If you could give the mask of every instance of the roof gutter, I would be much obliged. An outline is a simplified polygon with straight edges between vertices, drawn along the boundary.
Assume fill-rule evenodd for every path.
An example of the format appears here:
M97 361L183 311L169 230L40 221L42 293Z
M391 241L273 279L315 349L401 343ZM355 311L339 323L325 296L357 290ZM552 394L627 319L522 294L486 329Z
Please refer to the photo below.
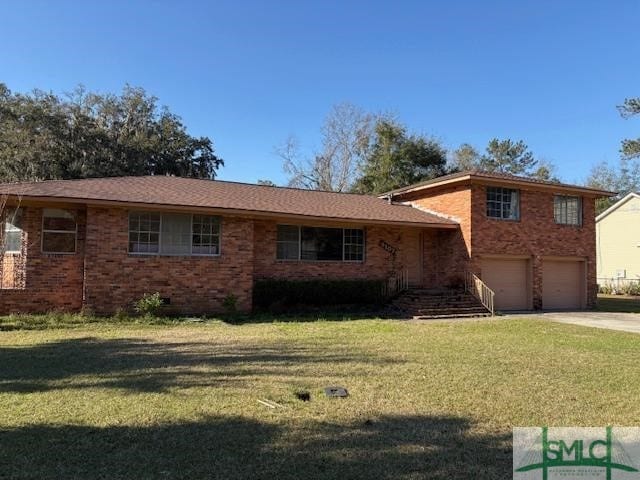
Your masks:
M386 198L390 195L397 195L401 196L411 193L435 188L447 185L461 183L469 181L480 184L497 185L514 185L535 190L570 192L597 197L598 198L615 196L618 193L608 191L573 185L546 183L541 183L532 181L494 177L482 175L468 174L459 177L451 178L441 181L434 181L427 184L411 186L401 189L394 190L380 195L381 198Z

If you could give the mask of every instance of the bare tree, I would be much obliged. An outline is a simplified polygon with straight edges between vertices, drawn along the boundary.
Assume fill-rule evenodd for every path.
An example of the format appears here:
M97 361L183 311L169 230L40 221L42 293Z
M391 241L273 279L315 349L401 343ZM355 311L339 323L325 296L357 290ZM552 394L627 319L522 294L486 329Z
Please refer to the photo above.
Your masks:
M371 146L377 116L367 112L352 104L346 102L335 105L327 115L321 130L321 150L310 156L305 156L300 153L300 146L296 138L291 136L276 150L276 154L282 158L284 171L289 175L289 185L300 188L341 192L349 190L353 183L359 168L364 161Z

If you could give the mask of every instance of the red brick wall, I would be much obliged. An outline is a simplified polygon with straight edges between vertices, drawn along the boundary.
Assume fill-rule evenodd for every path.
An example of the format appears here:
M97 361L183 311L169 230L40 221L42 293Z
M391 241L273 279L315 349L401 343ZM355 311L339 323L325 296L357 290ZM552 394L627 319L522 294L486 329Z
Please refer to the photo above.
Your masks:
M442 213L458 221L460 225L460 232L439 231L439 241L431 237L425 244L425 258L429 257L436 266L436 270L430 269L425 259L425 272L436 285L446 283L446 272L462 272L469 268L481 275L481 260L484 255L522 255L532 258L533 282L533 302L535 308L542 308L542 262L544 257L579 257L586 260L587 278L587 306L595 306L596 297L595 228L595 202L593 198L583 197L583 225L579 227L557 225L554 220L553 207L553 193L528 189L521 189L520 221L514 222L492 219L486 217L486 188L483 184L448 186L425 191L412 193L402 196L401 200L429 210Z
M52 310L79 310L84 305L88 309L100 314L110 314L120 309L131 310L133 302L146 293L158 292L171 300L171 305L165 308L166 313L209 313L223 310L221 303L228 294L237 295L239 310L250 310L253 278L268 278L385 279L404 269L407 262L405 243L406 228L375 226L366 227L365 262L297 262L276 260L276 221L258 221L229 217L222 218L221 257L176 257L128 255L128 214L125 209L88 207L86 216L82 213L77 255L41 255L40 250L41 209L29 209L25 226L25 238L29 237L29 246L20 259L27 259L25 277L29 279L24 290L1 290L0 312L18 311L41 312ZM424 257L424 282L426 286L437 285L445 270L439 267L440 256L448 257L450 253L443 239L456 233L423 229L424 244L432 243L439 248L428 248ZM379 246L381 240L396 248L395 256Z
M238 297L238 310L250 311L253 278L374 278L386 278L403 269L406 262L404 244L405 228L374 226L366 228L365 262L293 262L276 260L276 221L256 221L233 217L223 217L221 233L221 255L217 257L179 257L132 255L128 253L128 213L126 209L89 207L86 212L79 212L78 254L70 255L44 255L40 253L41 209L26 208L25 223L25 253L17 258L26 259L25 277L27 281L25 289L0 290L0 314L13 311L42 312L53 310L77 311L84 307L99 314L110 314L120 309L131 310L133 303L145 293L159 292L161 296L170 298L171 304L164 309L168 313L197 314L223 311L222 302L230 293ZM381 239L397 249L395 257L379 245ZM426 231L425 235L438 236L435 232Z
M4 282L9 276L15 279L13 289L0 289L0 312L40 312L52 310L80 310L83 305L99 313L112 313L119 309L131 309L133 302L144 294L156 292L172 300L167 313L207 313L221 311L224 298L231 294L237 296L239 309L245 311L251 308L253 278L385 278L406 267L406 227L366 226L366 254L364 262L297 262L276 260L276 221L243 219L238 217L224 217L222 221L221 253L220 257L189 257L141 256L128 254L128 214L126 209L88 207L87 211L78 210L78 252L72 255L44 255L40 252L42 208L27 206L25 210L23 254L3 259L3 265L13 264L1 276ZM486 218L486 194L484 185L447 187L408 195L401 199L428 210L440 212L460 222L460 230L422 229L424 286L445 286L460 277L469 266L479 274L481 256L499 254L524 255L532 258L534 306L540 307L542 294L542 260L546 255L586 258L589 307L594 304L596 297L594 199L583 198L583 226L579 228L555 224L553 217L553 194L521 189L521 220L515 223ZM398 249L395 257L380 246L381 240Z
M526 255L532 259L533 273L533 298L534 308L542 308L542 265L543 257L579 257L586 260L587 278L587 304L590 308L595 305L597 292L596 277L595 202L593 198L583 197L583 225L579 227L556 224L554 218L554 193L520 189L520 221L506 221L486 217L486 187L482 185L474 185L472 189L473 206L472 245L474 271L480 272L480 261L483 255Z
M42 208L34 207L23 207L23 253L16 257L18 272L12 272L12 276L20 280L11 289L0 289L0 313L22 312L27 313L53 311L76 311L82 308L82 281L83 273L85 228L86 216L84 211L76 210L78 224L77 253L67 255L41 253Z
M276 260L276 249L277 227L278 223L291 223L263 220L255 221L255 244L254 251L256 279L269 278L304 279L320 278L331 279L385 279L404 268L403 234L407 229L394 227L370 226L365 228L365 262L313 261ZM398 250L395 257L380 246L381 239ZM323 226L337 226L330 223Z
M456 230L436 230L430 235L425 237L424 252L425 263L424 268L425 278L429 278L428 286L439 287L457 283L462 279L465 272L469 267L469 260L471 252L471 194L468 186L454 186L412 193L402 197L402 202L409 202L419 208L439 213L460 223L460 228Z
M223 311L222 302L230 293L238 298L237 308L241 311L248 311L251 307L253 272L253 224L251 220L229 217L222 217L221 234L221 255L216 257L178 256L173 257L134 255L128 254L128 212L123 209L110 209L89 207L87 229L87 258L85 272L85 302L88 308L103 314L112 313L119 309L131 310L133 302L146 293L160 292L161 296L170 298L171 304L164 309L168 313L197 314Z

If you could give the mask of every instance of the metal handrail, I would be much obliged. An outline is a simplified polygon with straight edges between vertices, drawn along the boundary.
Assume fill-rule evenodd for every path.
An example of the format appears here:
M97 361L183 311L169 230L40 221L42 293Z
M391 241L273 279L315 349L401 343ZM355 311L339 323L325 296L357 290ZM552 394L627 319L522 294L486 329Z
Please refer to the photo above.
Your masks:
M471 271L467 271L465 277L465 290L470 293L476 298L491 312L491 316L494 316L494 302L495 292L488 287L480 278Z
M408 289L408 278L409 276L408 269L404 269L399 272L399 274L388 278L382 285L382 294L383 298L388 298L392 296L396 295Z

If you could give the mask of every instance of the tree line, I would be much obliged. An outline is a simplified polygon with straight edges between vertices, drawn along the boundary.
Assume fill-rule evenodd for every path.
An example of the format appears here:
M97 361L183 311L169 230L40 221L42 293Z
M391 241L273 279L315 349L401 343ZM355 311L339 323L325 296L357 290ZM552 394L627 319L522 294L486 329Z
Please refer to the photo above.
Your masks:
M141 88L126 85L120 94L90 92L81 85L69 94L59 95L39 90L24 94L11 92L5 84L0 83L0 181L63 179L131 175L171 175L213 179L224 162L215 152L211 138L190 135L180 117L158 104L158 99ZM410 131L394 114L369 112L350 103L334 105L325 118L320 131L320 148L307 155L293 135L275 150L281 159L290 186L331 191L376 194L457 171L474 170L503 173L557 181L554 165L534 155L522 140L493 138L482 150L466 142L450 152L436 137ZM594 166L585 182L587 186L619 192L620 196L632 191L640 191L640 138L622 140L619 164L600 163ZM623 119L640 115L640 97L627 99L618 108ZM618 198L601 200L597 207L600 212ZM275 185L269 180L259 180L260 184Z
M321 146L318 152L304 156L295 137L290 137L277 150L289 179L289 185L302 188L375 194L451 173L469 170L503 173L551 181L560 181L556 174L556 167L550 162L535 156L522 140L492 138L482 152L466 142L449 153L439 139L427 135L412 133L393 115L367 112L349 103L335 105L326 117L321 130ZM597 201L597 214L629 192L640 191L640 139L622 139L619 162L613 165L603 162L593 166L583 184L590 187L617 192L617 196ZM640 115L640 97L627 99L618 108L620 115L626 119Z
M440 140L431 136L411 132L396 116L389 114L374 114L349 103L342 103L333 107L325 118L321 131L321 145L318 151L310 155L303 155L296 137L290 137L275 151L283 160L284 171L288 174L290 186L331 191L376 194L462 170L478 170L528 176L546 180L555 180L553 165L535 157L524 142L507 139L492 139L481 153L469 144L464 144L450 154Z
M157 98L146 93L144 89L126 85L120 95L91 92L80 86L69 94L59 95L38 90L25 94L11 92L6 85L0 83L0 181L13 181L61 179L131 175L169 174L188 177L213 178L224 160L215 155L213 144L209 138L190 136L180 118L165 107L159 107Z

